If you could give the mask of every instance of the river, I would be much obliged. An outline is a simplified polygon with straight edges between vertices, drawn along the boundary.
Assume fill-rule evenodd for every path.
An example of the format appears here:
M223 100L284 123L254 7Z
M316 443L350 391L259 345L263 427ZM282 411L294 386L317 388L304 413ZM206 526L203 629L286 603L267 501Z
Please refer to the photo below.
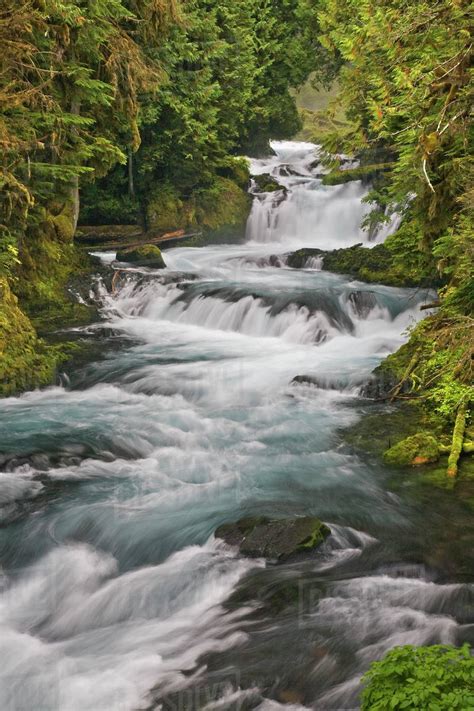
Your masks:
M474 636L468 619L474 592L462 569L467 515L460 501L432 487L416 486L350 449L340 437L341 429L357 421L371 407L358 396L358 387L383 358L402 344L427 295L424 291L366 285L321 270L320 259L310 260L304 269L288 269L283 255L304 245L329 249L368 241L359 226L368 209L360 182L324 188L313 145L274 142L274 156L251 163L254 174L272 171L283 191L255 196L245 244L169 249L166 271L130 270L114 296L100 289L103 321L88 331L97 339L97 355L57 386L1 402L0 551L2 569L0 605L0 708L6 711L132 711L140 709L357 709L361 673L395 644L459 643ZM333 530L323 548L305 560L279 565L244 557L212 535L218 525L252 514L280 517L316 515ZM298 375L317 376L320 387L291 382Z

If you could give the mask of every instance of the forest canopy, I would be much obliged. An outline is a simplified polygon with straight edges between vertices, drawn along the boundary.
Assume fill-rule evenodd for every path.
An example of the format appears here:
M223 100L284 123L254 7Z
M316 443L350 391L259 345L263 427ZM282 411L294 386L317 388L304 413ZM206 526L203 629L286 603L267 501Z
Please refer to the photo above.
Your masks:
M75 229L79 211L79 186L86 189L88 211L111 221L142 217L146 222L146 204L157 187L174 192L176 200L200 188L211 189L217 175L233 176L232 156L252 145L264 145L270 136L292 135L298 127L298 116L289 88L302 82L315 65L308 19L312 9L310 0L207 1L191 0L178 4L173 0L66 0L22 1L7 0L0 12L0 139L2 147L0 218L2 269L12 269L26 231L44 218L44 210L57 212L57 203L64 199ZM94 188L93 184L116 166L130 163Z

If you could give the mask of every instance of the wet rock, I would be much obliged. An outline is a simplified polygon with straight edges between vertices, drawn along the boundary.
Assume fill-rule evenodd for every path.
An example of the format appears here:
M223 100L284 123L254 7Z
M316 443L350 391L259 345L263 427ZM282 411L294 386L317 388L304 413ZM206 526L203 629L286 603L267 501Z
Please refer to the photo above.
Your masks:
M263 193L267 193L274 192L282 190L287 192L285 188L276 181L271 175L267 174L262 174L253 176L253 179L256 184L257 191Z
M440 455L437 440L431 435L423 432L406 438L392 447L384 453L384 459L386 463L396 466L419 466L425 464L436 462Z
M321 383L321 380L314 376L308 375L298 375L292 380L292 384L304 384L309 385L320 388L325 386Z
M130 263L138 266L142 266L157 269L161 269L166 268L166 264L163 258L161 251L157 246L148 244L135 248L118 251L116 257L118 261Z
M279 701L285 704L302 704L304 700L304 695L301 691L294 689L286 689L281 691L278 695Z
M243 555L251 557L264 557L280 561L299 553L309 552L320 546L331 532L329 528L317 518L311 517L305 517L293 519L272 520L264 517L242 519L234 523L223 525L216 530L215 535L231 545L238 546Z
M361 382L360 378L354 377L342 377L327 375L316 376L314 375L303 374L295 377L290 384L295 385L308 385L323 390L333 390L342 391L351 388L361 387Z
M367 318L371 311L378 305L376 297L374 293L370 291L353 291L348 296L348 300L357 316L360 318Z
M301 269L305 267L309 259L313 258L317 258L323 256L324 252L322 250L314 248L303 248L290 254L287 258L287 265L292 268Z
M388 400L399 384L401 377L384 363L374 370L370 379L360 387L360 393L361 397L374 400ZM398 394L405 394L411 392L413 385L409 377L402 385Z

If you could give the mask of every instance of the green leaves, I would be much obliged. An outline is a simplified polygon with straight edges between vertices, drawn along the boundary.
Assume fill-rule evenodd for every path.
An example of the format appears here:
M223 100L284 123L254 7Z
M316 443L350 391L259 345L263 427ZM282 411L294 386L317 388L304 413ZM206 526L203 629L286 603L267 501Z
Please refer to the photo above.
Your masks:
M458 648L441 645L429 647L398 647L389 652L383 660L373 663L363 680L366 685L362 695L361 711L386 711L390 709L416 709L420 711L450 711L455 708L464 709L472 708L474 703L474 661L468 645Z
M390 154L391 168L374 180L368 199L375 206L364 227L374 229L379 221L396 211L403 217L400 229L386 240L385 245L392 255L394 268L414 280L439 289L440 308L425 326L419 326L412 333L405 354L420 348L422 354L412 375L413 387L410 397L419 400L438 414L445 423L452 422L459 402L469 391L473 376L472 366L474 293L473 142L470 120L472 101L472 51L470 5L466 0L438 0L434 3L423 1L389 0L375 4L369 0L321 0L319 19L322 33L321 42L345 61L338 76L341 94L354 130L328 136L326 150L357 153L362 164L385 163Z

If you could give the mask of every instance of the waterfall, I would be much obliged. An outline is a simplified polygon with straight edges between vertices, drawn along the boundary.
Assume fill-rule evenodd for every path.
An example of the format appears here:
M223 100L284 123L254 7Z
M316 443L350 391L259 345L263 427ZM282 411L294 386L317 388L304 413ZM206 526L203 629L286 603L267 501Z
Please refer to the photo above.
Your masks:
M251 171L254 175L269 174L282 186L282 191L256 195L248 222L247 233L249 241L257 243L278 243L296 248L306 246L334 249L345 247L361 242L369 243L368 233L362 230L361 225L371 206L362 201L368 191L358 181L334 186L324 186L321 179L327 170L320 162L319 149L316 145L288 142L272 142L271 146L275 155L265 160L251 160Z

